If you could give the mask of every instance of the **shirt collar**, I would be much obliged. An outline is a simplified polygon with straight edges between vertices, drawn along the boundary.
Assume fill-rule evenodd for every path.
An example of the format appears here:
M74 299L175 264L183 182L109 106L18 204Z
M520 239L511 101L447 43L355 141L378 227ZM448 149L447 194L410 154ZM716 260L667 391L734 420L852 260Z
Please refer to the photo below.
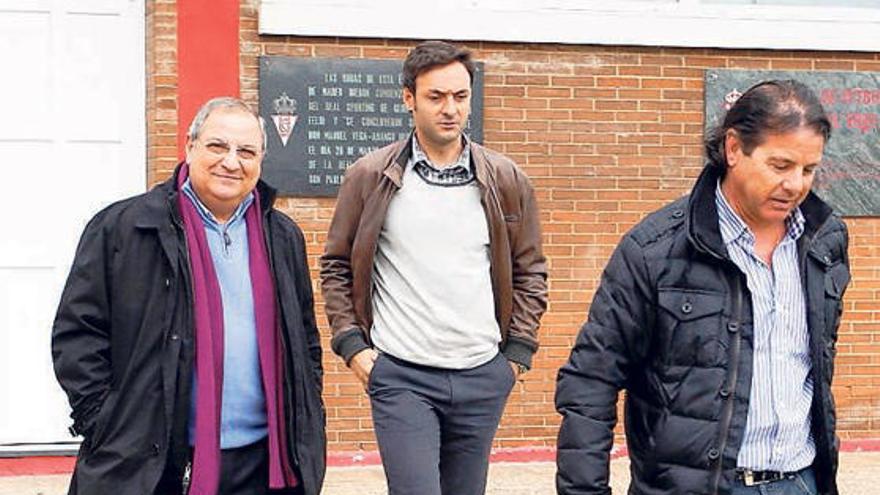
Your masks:
M747 225L733 209L723 195L720 179L716 184L715 199L716 207L718 212L719 226L723 240L726 246L742 238L752 245L755 241L754 235ZM796 207L789 216L785 218L786 233L786 237L795 242L804 233L805 219L799 207Z
M182 186L182 190L195 206L198 213L206 225L221 229L224 224L216 219L212 212L201 201L196 194L192 186L190 178L187 178ZM231 225L241 219L242 219L248 207L253 203L254 195L251 191L239 205L226 223L226 226Z
M466 134L462 133L462 139L463 149L455 163L443 168L439 168L434 165L422 149L418 141L417 135L414 133L412 141L412 154L411 163L417 163L422 162L438 172L461 167L471 171L470 154L470 141Z
M463 149L455 162L447 167L437 168L430 160L419 145L417 137L413 131L411 150L412 154L406 168L412 168L426 183L437 186L447 187L462 186L472 183L477 178L471 159L470 142L466 135L462 134Z

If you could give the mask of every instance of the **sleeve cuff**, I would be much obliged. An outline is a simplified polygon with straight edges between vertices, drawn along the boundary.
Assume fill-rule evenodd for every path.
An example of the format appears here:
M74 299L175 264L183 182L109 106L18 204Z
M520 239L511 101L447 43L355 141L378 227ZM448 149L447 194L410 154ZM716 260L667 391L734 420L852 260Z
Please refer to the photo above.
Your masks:
M502 348L502 352L508 360L522 365L528 369L531 369L533 356L536 350L530 345L512 338L508 338L506 345Z
M354 327L335 336L332 340L331 346L334 352L343 358L347 366L354 355L363 350L371 347L367 342L363 331L360 328Z

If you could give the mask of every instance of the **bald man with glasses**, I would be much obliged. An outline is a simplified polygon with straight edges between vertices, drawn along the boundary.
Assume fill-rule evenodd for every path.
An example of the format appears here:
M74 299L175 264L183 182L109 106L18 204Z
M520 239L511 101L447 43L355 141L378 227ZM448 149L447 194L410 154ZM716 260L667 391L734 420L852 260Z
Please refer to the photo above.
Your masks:
M52 349L56 374L72 405L73 433L84 437L70 489L70 494L290 494L313 495L320 493L325 467L325 440L322 391L321 347L313 311L313 299L303 235L296 223L273 207L275 191L259 179L265 147L265 132L261 118L242 100L218 97L204 104L194 119L187 135L186 156L170 179L145 194L115 203L96 215L85 229L60 303L53 330Z

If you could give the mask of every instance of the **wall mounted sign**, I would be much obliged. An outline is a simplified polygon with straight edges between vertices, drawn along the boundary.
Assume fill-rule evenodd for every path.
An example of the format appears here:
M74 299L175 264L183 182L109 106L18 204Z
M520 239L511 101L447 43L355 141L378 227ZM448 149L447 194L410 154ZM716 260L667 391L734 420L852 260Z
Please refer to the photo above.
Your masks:
M822 164L818 170L813 190L843 216L880 216L880 73L859 72L707 70L705 74L705 131L718 125L729 107L741 93L762 80L777 79L796 79L809 86L819 97L832 124L832 137L826 146Z

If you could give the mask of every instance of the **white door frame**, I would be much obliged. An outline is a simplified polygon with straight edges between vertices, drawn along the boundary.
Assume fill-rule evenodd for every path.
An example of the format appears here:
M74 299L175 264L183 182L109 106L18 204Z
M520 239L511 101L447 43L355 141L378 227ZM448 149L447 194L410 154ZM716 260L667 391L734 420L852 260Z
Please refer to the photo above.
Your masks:
M118 199L146 190L145 81L145 0L0 0L0 63L11 77L0 81L0 93L7 99L0 124L0 155L9 159L3 166L6 184L0 199L0 409L0 456L63 451L73 449L77 441L66 431L70 423L68 401L55 380L50 353L51 324L82 228L99 209Z

